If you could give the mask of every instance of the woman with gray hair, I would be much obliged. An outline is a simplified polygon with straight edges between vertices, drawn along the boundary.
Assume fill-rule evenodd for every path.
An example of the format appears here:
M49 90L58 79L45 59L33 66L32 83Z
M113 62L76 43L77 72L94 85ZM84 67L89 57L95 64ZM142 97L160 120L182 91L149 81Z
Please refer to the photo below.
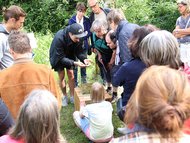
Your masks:
M181 65L182 67L182 63L180 59L179 45L175 37L169 32L165 30L161 30L159 31L155 31L146 36L141 43L140 54L141 59L147 66L148 67L152 65L168 65L170 68L179 69Z
M109 63L114 61L111 61L112 55L112 49L110 49L105 40L105 37L108 31L108 26L106 21L100 20L95 20L92 24L91 31L93 32L92 35L92 44L93 52L96 53L96 61L99 67L102 80L103 80L104 83L105 79L108 85L107 92L110 93L112 89L111 86L111 78L109 66L107 65L111 64Z
M57 100L56 99L52 93L46 90L33 90L28 96L24 102L21 106L19 114L16 122L14 127L10 130L9 134L4 136L0 137L0 143L53 143L65 143L60 134L60 128L59 124L60 118Z

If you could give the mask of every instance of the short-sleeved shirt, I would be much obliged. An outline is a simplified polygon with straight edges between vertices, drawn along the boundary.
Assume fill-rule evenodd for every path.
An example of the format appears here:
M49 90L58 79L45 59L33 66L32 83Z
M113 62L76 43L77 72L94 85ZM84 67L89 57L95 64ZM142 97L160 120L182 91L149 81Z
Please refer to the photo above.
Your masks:
M181 30L182 29L189 28L190 26L190 16L189 16L186 18L185 18L181 16L177 19L176 24L176 26L179 26ZM190 35L189 35L187 36L186 36L182 38L178 38L178 42L181 43L185 43L190 42ZM189 23L188 21L189 19Z

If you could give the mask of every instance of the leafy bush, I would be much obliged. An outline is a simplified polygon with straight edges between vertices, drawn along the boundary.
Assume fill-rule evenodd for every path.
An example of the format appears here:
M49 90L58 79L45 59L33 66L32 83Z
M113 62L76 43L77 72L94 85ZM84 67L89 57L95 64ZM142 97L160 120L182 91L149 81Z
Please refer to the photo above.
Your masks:
M122 9L126 17L129 22L136 23L140 25L143 25L147 23L150 23L151 19L150 18L151 13L152 15L152 10L150 6L148 5L148 1L146 0L129 0L124 2L124 0L118 0L117 4L115 5L118 7Z
M175 24L178 16L179 16L179 14L177 10L176 2L174 3L170 2L166 2L160 1L161 2L153 3L152 2L152 6L151 6L154 11L153 12L151 16L151 20L152 24L158 25L156 26L160 28L162 29L165 29L169 31L171 31L175 28Z
M122 0L118 0L116 3L116 6L124 11L126 18L131 22L136 23L140 25L143 25L149 23L153 24L162 29L167 29L165 30L171 31L174 29L176 20L179 15L178 11L177 10L176 1L174 0L130 0L126 1Z
M78 0L31 0L5 0L7 1L1 0L0 1L1 10L3 6L4 6L8 7L13 4L21 6L27 13L27 17L25 23L25 28L30 31L36 32L40 32L46 34L48 31L49 30L53 32L54 33L58 31L60 29L67 25L69 17L70 18L71 17L75 10L75 8L74 8ZM2 20L2 16L1 15L0 20Z
M0 4L1 8L4 6L8 7L14 4L19 5L27 12L27 16L25 24L25 28L30 31L36 32L40 32L46 34L49 30L55 33L60 29L66 26L70 17L75 13L75 6L77 2L83 0L5 0L0 0ZM171 31L174 29L176 20L179 15L177 9L175 0L126 0L112 0L112 7L120 8L125 12L126 17L129 21L137 24L142 25L149 23L153 24L162 29L165 29ZM105 1L101 0L101 5ZM2 15L0 15L0 20L2 20ZM91 10L88 10L88 14L89 12Z
M49 31L49 33L45 35L38 33L35 35L37 42L37 46L38 44L37 48L33 49L34 55L34 61L37 63L45 64L50 66L49 57L49 51L50 45L52 41L53 37L53 36Z

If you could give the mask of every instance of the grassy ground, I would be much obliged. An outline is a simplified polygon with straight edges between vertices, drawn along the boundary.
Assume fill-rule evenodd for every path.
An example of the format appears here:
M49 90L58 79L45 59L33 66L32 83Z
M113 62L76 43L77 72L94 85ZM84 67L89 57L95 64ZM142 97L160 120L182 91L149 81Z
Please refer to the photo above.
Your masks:
M72 117L72 113L74 112L74 106L73 104L69 104L67 107L63 107L61 111L61 132L64 137L68 142L69 143L86 143L90 142L88 140L80 129L76 126ZM122 127L123 125L123 124L119 119L116 114L116 106L117 105L113 104L114 111L113 114L113 118L114 132L114 137L118 137L122 135L118 133L117 130L118 127Z

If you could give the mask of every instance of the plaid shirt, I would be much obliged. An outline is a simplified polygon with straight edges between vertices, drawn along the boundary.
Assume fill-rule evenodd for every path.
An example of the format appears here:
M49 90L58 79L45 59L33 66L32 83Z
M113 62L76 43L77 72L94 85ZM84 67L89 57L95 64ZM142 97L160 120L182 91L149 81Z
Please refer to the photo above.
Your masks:
M177 143L177 141L172 138L167 139L163 138L158 134L154 133L142 132L134 132L118 138L114 138L109 142L112 143ZM190 143L190 135L184 134L181 135L183 136L179 139L178 143Z

